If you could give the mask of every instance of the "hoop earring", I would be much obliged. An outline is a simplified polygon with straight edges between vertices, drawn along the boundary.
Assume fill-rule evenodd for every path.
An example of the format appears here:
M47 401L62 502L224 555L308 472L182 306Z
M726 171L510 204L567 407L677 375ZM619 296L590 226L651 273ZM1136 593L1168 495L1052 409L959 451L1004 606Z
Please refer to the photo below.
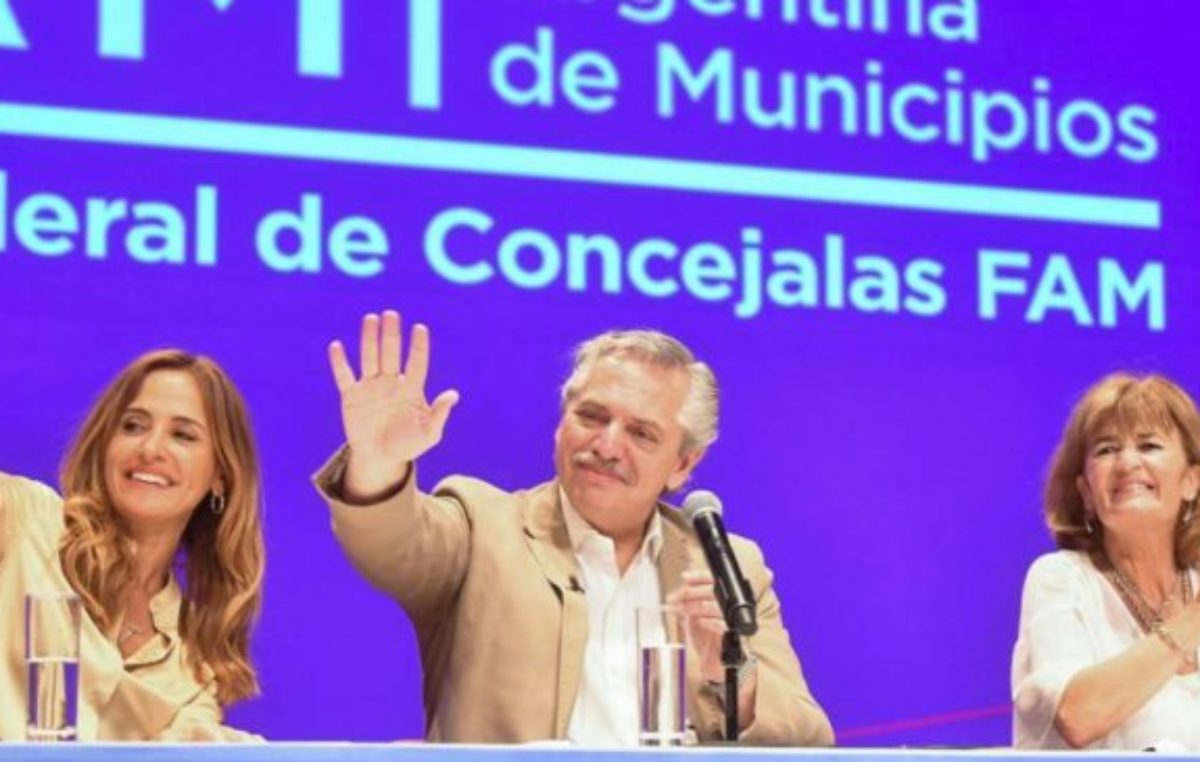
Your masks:
M1095 527L1094 523L1090 514L1086 514L1084 520L1084 526L1085 530L1088 535L1095 535Z
M223 494L214 492L210 494L209 507L212 513L216 515L220 515L224 512L226 505L226 498Z

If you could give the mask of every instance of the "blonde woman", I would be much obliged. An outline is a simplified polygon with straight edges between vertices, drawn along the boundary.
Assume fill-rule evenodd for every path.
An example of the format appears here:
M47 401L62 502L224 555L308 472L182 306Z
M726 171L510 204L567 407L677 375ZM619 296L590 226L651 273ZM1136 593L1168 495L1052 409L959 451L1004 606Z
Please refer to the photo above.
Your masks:
M264 561L257 459L245 406L229 378L213 361L173 349L145 354L121 372L93 406L63 463L61 500L48 486L0 473L0 707L0 740L24 739L26 691L23 657L23 598L29 592L75 592L86 610L82 631L78 729L80 740L242 740L254 737L222 726L223 706L258 693L256 675L249 658L250 629L259 608Z

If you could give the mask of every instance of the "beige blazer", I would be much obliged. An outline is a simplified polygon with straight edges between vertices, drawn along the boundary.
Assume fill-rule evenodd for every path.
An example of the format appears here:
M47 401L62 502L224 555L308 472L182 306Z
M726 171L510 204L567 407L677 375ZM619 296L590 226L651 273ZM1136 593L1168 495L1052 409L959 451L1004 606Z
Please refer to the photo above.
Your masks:
M369 581L402 604L416 628L423 666L426 733L430 741L473 742L520 742L564 738L579 687L588 627L587 605L579 585L580 572L569 541L556 481L511 494L474 478L450 477L428 495L417 490L415 467L401 492L373 506L348 505L339 499L343 461L336 456L314 478L331 507L334 531L352 562ZM780 605L758 547L744 539L733 538L734 550L758 600L759 632L747 642L759 663L755 722L741 736L746 743L828 746L834 741L829 720L809 692L780 617ZM684 569L704 567L703 553L680 513L662 504L663 544L659 565L663 594L679 587ZM724 718L715 696L703 690L697 669L688 673L688 710L701 740L720 739Z
M77 729L80 740L143 740L191 736L193 730L219 727L222 712L215 698L215 685L210 674L200 683L187 665L186 652L177 630L182 593L173 579L151 602L151 614L161 637L153 639L127 659L85 612L82 618L80 676ZM30 592L61 593L72 592L59 564L58 547L63 531L62 501L51 488L36 482L0 473L0 740L25 740L27 677L24 656L24 597Z

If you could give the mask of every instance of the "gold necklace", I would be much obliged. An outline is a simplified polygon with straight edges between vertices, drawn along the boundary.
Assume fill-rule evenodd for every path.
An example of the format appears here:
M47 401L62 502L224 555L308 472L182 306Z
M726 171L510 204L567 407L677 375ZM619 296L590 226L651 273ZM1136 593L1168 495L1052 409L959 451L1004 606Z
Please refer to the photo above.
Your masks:
M1177 591L1182 587L1186 587L1184 594L1184 604L1188 601L1190 589L1190 577L1182 570L1178 571L1173 585L1159 605L1155 606L1151 604L1134 581L1113 565L1108 572L1109 577L1139 624L1144 625L1162 621L1167 609L1174 600Z
M1182 607L1186 607L1194 597L1190 574L1187 570L1178 570L1174 585L1157 608L1151 605L1134 581L1113 565L1104 573L1112 584L1144 634L1159 633L1163 630L1166 611L1174 600L1177 589L1182 591ZM1196 654L1187 652L1184 656L1184 668L1189 671L1197 669Z

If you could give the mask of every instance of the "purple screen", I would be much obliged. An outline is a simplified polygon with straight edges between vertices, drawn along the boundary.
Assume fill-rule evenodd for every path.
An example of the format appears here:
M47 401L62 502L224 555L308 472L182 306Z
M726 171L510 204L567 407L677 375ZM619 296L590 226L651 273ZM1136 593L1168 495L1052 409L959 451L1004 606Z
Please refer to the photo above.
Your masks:
M653 326L679 336L714 367L723 389L722 434L691 482L723 496L727 525L763 545L805 673L845 744L1007 744L1010 724L1008 671L1024 568L1051 545L1039 515L1043 470L1073 399L1089 383L1113 369L1159 370L1196 389L1200 172L1197 123L1200 54L1180 3L1098 0L428 0L392 2L201 0L0 0L0 383L4 401L0 469L52 481L66 443L97 391L131 358L152 347L179 346L216 357L248 397L264 465L268 568L264 608L253 646L264 695L233 708L229 722L277 739L388 740L422 735L419 664L412 632L400 608L360 580L340 553L309 476L342 441L337 401L324 353L331 338L355 339L360 314L392 306L432 326L432 392L452 386L463 393L442 444L421 461L422 484L465 472L513 489L549 479L558 391L574 343L609 327Z

